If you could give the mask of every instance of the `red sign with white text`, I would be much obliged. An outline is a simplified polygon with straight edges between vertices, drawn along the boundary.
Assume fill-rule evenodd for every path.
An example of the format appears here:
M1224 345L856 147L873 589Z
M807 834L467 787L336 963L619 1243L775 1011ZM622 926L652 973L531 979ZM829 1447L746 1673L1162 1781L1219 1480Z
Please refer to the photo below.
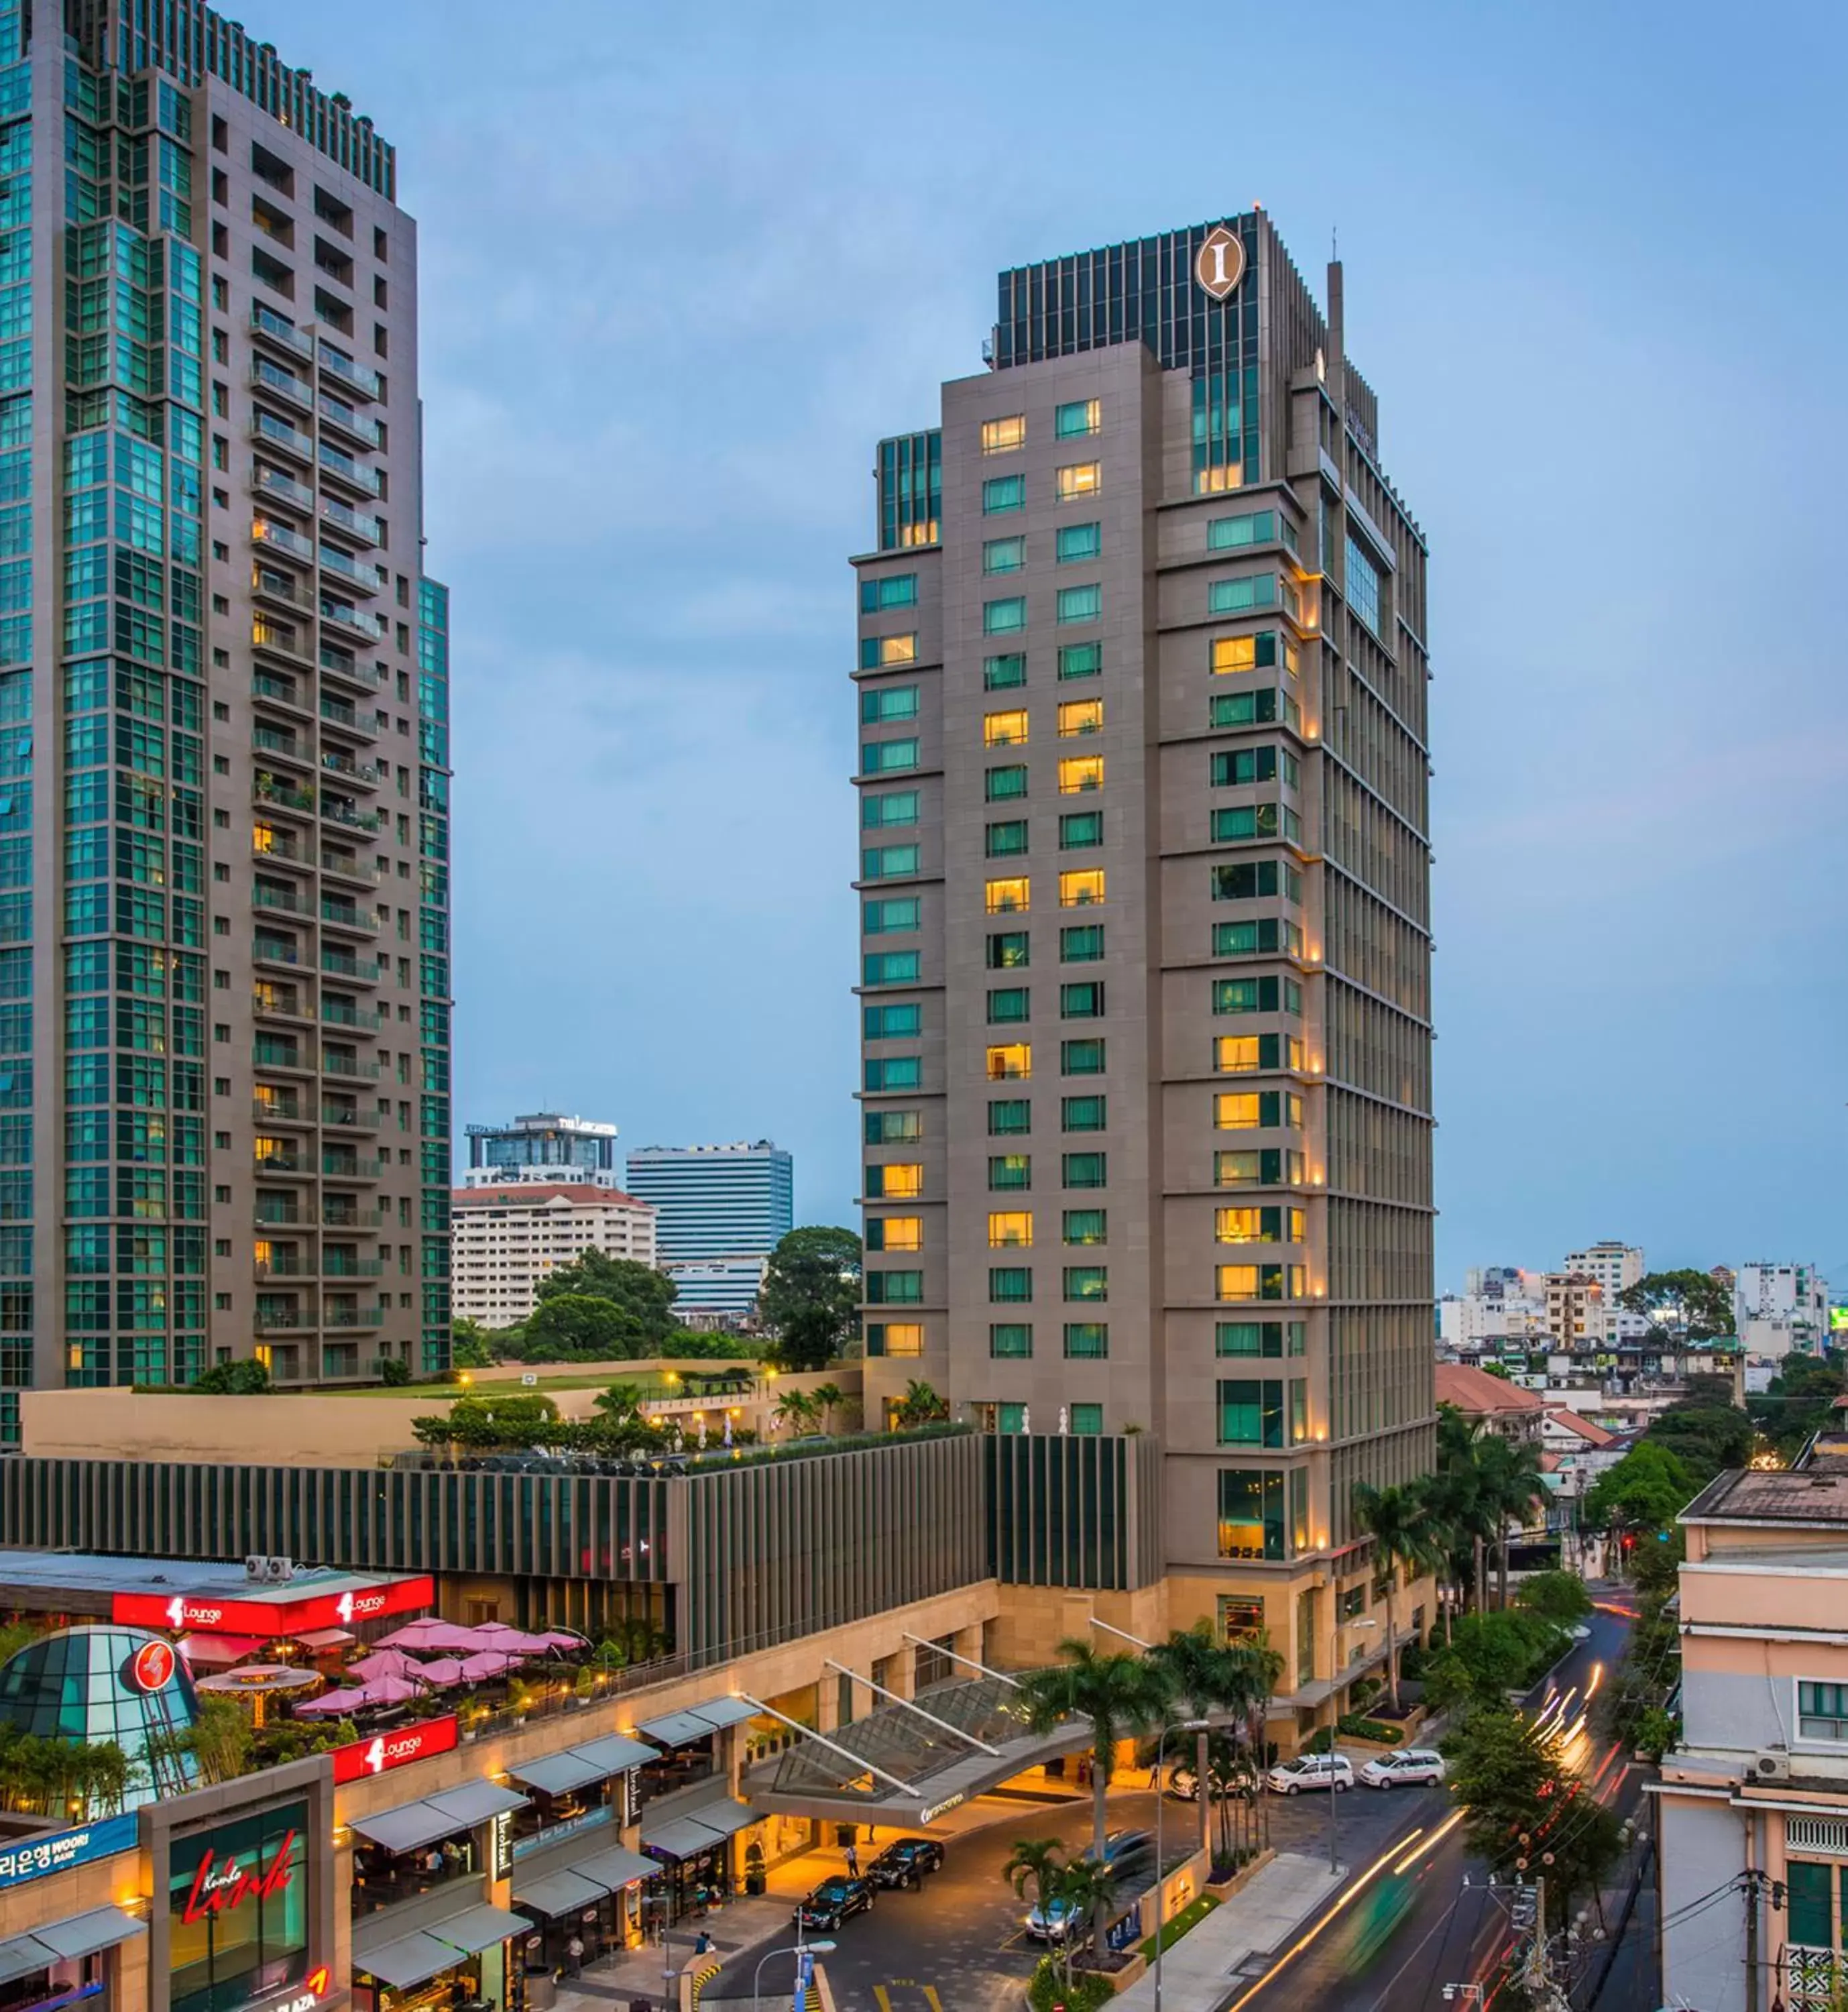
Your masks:
M173 1676L177 1661L176 1652L169 1643L158 1640L144 1643L131 1660L130 1672L131 1682L142 1693L154 1693L164 1688Z
M298 1599L259 1600L204 1595L117 1593L112 1600L112 1620L127 1625L244 1635L268 1639L338 1628L430 1607L434 1604L433 1579L417 1575L383 1585Z
M454 1714L409 1725L373 1738L337 1748L333 1752L334 1780L337 1785L368 1778L413 1761L453 1750L458 1744L458 1721Z

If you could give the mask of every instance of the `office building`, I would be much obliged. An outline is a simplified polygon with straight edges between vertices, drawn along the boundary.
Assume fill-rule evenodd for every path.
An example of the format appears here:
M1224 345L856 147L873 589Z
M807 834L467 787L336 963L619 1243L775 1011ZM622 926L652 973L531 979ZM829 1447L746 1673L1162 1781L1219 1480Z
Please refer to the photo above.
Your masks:
M16 1443L19 1393L31 1385L186 1382L212 1363L259 1356L280 1382L366 1378L384 1361L432 1371L447 1363L449 1021L446 595L423 571L415 224L395 204L395 155L367 119L197 0L152 8L122 0L0 1L0 1442Z
M769 1141L680 1147L649 1147L629 1153L626 1185L630 1193L653 1204L657 1212L657 1250L664 1267L708 1259L767 1256L794 1225L792 1156Z
M615 1166L616 1126L549 1112L517 1116L506 1125L471 1125L466 1127L470 1165L462 1177L464 1186L503 1186L523 1181L619 1187Z
M768 1261L761 1257L707 1259L667 1265L664 1268L676 1286L674 1315L683 1325L697 1329L730 1329L747 1325L755 1316Z
M1746 1353L1778 1360L1793 1352L1821 1355L1830 1344L1829 1284L1814 1265L1756 1261L1739 1267L1733 1287L1736 1331Z
M652 1267L655 1261L655 1210L615 1189L590 1184L547 1184L528 1179L499 1187L462 1187L452 1194L451 1314L495 1329L525 1321L537 1304L537 1288L548 1273L592 1250Z
M988 1429L1148 1433L1161 1446L1170 1621L1262 1621L1296 1678L1328 1671L1355 1485L1411 1480L1433 1457L1425 541L1382 469L1377 398L1346 352L1340 267L1329 268L1325 312L1261 212L1003 273L987 370L943 386L940 422L878 445L876 548L857 559L868 1408L922 1378Z

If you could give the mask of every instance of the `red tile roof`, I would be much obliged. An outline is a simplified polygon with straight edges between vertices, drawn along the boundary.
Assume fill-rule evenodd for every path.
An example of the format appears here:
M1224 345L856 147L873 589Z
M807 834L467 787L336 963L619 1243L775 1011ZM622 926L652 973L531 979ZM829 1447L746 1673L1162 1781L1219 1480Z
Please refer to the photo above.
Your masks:
M1539 1395L1470 1365L1441 1362L1435 1366L1436 1402L1450 1404L1467 1416L1481 1416L1540 1411L1544 1407Z
M519 1205L560 1200L578 1206L601 1204L651 1210L654 1204L619 1190L589 1184L549 1184L532 1183L491 1188L459 1188L452 1190L452 1208Z
M1547 1407L1547 1422L1559 1424L1582 1438L1591 1447L1602 1447L1615 1443L1615 1435L1565 1407Z

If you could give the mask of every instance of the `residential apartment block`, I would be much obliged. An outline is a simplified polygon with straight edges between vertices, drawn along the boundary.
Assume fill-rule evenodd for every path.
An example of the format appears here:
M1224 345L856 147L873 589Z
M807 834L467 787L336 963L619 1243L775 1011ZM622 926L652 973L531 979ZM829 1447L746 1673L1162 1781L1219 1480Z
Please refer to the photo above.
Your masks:
M879 444L876 548L857 559L867 1354L869 1410L918 1377L947 1394L955 1414L999 1433L1150 1433L1159 1444L1170 1618L1266 1628L1301 1682L1325 1675L1354 1484L1409 1480L1431 1459L1432 1331L1425 544L1381 467L1377 400L1344 351L1340 268L1329 268L1325 314L1262 212L1004 272L986 371L944 384L940 423Z
M152 7L117 0L0 6L0 1440L15 1441L22 1388L190 1380L209 1364L257 1355L284 1383L366 1376L386 1361L431 1371L447 1363L449 1015L446 594L423 573L415 225L395 204L395 155L366 119L197 0Z
M452 1196L452 1315L498 1329L525 1320L537 1306L538 1287L548 1273L593 1250L652 1267L655 1258L655 1209L619 1190L588 1183L547 1185L526 1180L495 1189L480 1186L458 1188Z
M1734 1301L1739 1338L1746 1354L1778 1359L1793 1352L1821 1355L1830 1344L1829 1284L1814 1265L1756 1261L1740 1267L1734 1284Z

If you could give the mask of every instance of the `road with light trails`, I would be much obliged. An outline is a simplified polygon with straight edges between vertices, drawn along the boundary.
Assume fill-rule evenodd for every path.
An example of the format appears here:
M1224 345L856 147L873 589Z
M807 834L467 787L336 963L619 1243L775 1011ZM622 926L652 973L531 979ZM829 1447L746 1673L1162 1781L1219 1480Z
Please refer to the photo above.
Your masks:
M1455 1811L1398 1850L1375 1855L1305 1934L1279 1955L1263 1975L1227 2002L1232 2012L1455 2012L1443 1998L1443 1985L1482 1981L1492 1972L1511 1934L1505 1902L1485 1889L1483 1868L1464 1850L1460 1821ZM1528 1710L1567 1732L1565 1759L1627 1816L1639 1798L1636 1780L1581 1721L1598 1664L1607 1682L1622 1653L1629 1626L1626 1615L1600 1609L1590 1618L1591 1636L1529 1696Z

